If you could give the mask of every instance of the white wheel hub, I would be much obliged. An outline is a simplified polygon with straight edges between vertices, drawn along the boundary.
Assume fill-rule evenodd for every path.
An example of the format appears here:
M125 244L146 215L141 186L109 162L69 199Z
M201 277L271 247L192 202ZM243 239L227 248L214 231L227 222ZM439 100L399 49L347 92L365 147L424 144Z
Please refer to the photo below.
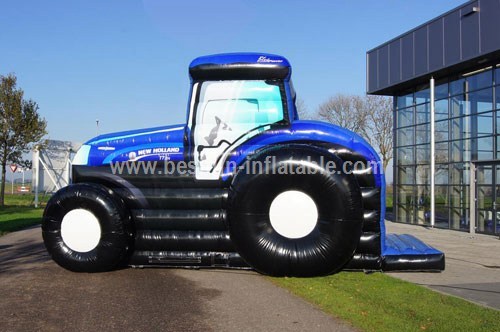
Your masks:
M318 211L314 200L308 195L300 191L290 190L277 195L271 204L269 214L271 224L275 231L285 237L295 239L307 236L316 226L318 218Z
M70 249L79 252L88 252L97 247L101 237L101 228L98 220L94 214L87 210L83 209L75 209L68 212L63 218L61 225L61 235L64 242Z

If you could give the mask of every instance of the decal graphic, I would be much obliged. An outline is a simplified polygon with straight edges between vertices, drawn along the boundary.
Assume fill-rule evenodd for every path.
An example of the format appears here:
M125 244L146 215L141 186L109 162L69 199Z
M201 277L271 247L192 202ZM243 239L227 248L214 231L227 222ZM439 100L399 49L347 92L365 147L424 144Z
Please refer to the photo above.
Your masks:
M107 151L114 151L115 149L115 147L103 146L99 147L98 146L98 150Z
M281 59L271 59L265 56L260 56L257 61L259 63L281 63L284 61Z

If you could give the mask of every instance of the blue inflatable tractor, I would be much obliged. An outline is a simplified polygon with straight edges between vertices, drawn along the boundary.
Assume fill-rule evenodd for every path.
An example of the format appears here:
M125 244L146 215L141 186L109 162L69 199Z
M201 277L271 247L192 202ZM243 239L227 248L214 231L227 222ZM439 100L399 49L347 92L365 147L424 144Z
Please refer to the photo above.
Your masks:
M379 158L373 148L357 134L328 123L299 120L295 104L296 95L291 79L291 66L284 57L268 54L239 53L199 57L190 64L191 91L185 124L122 132L98 136L85 143L73 159L72 184L56 192L45 207L42 226L44 243L52 258L61 266L72 271L90 272L107 271L126 265L137 267L147 266L241 268L252 268L262 273L275 276L310 276L325 275L348 269L372 271L383 270L439 271L444 269L444 254L411 236L386 234L384 226L385 198L385 179Z

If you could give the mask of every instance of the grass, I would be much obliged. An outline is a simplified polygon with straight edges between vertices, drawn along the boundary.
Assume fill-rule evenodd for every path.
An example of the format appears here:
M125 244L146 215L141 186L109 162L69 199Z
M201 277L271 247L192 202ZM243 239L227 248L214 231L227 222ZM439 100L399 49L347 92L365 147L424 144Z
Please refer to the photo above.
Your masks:
M444 295L422 287L379 273L367 275L359 272L342 272L331 276L314 278L270 278L274 283L287 289L299 296L318 306L327 313L351 323L355 327L365 331L500 331L500 313L492 309L485 308L455 297Z
M0 209L0 235L25 228L40 223L43 211L43 208L34 208L34 194L15 194L13 195L5 195L5 206ZM48 196L40 196L40 204L44 205L48 199Z
M388 211L392 212L393 210L393 197L392 193L387 193L386 196L386 211Z

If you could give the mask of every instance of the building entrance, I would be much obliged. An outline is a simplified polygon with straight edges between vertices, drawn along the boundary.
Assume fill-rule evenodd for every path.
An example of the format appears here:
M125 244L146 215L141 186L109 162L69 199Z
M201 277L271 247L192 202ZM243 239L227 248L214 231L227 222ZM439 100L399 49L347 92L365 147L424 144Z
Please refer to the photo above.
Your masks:
M475 197L475 210L476 232L490 234L498 234L500 231L500 162L492 162L488 163L475 163L475 181L473 181Z

